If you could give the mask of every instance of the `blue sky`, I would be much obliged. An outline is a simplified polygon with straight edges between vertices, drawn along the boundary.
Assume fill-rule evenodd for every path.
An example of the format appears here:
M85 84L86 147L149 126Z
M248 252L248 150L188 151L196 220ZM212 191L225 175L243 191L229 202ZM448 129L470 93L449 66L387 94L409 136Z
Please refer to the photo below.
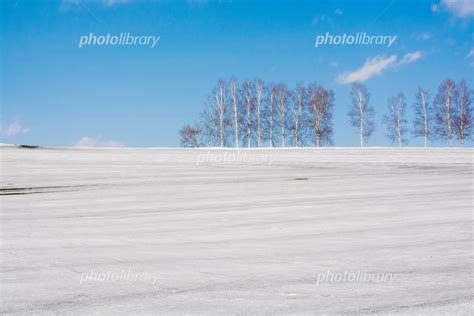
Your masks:
M1 48L2 64L2 93L1 104L2 142L56 146L71 146L84 139L90 144L105 145L121 144L140 147L179 146L178 131L184 124L195 120L207 95L217 79L234 75L241 80L259 77L266 81L283 81L291 85L316 81L335 91L335 146L358 146L358 138L349 125L347 117L350 85L342 80L343 76L364 78L376 110L377 129L367 145L382 146L390 144L380 123L389 96L404 92L410 106L414 101L414 94L419 84L434 94L441 80L450 78L456 81L465 78L472 89L474 60L473 43L474 5L472 0L444 0L302 1L278 1L196 0L192 1L94 0L21 1L5 0L2 4ZM92 46L78 47L80 37L92 33L96 35L117 35L124 32L133 35L160 36L159 43L153 48L146 46ZM397 39L391 47L384 45L326 45L315 48L315 37L327 33L338 35L365 32L369 35L396 35ZM411 146L421 145L421 139L409 141Z

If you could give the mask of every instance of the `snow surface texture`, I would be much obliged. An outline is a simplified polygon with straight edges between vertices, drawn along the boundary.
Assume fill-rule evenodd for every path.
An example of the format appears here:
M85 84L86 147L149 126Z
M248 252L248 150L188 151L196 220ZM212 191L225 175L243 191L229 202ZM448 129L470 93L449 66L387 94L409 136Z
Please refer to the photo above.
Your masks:
M473 291L472 269L473 149L467 149L293 149L258 150L178 149L58 149L2 147L2 156L2 303L0 313L5 314L131 314L266 314L285 313L308 314L341 314L468 315L472 313ZM393 282L330 280L330 273L352 275L359 273L396 276ZM158 275L157 282L145 278L134 280L138 276ZM321 275L329 277L323 283Z

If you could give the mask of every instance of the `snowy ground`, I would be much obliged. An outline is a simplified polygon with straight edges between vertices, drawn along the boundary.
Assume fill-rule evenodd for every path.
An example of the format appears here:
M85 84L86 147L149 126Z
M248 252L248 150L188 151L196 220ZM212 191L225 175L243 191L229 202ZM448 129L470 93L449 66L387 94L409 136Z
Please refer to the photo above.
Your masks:
M2 155L2 251L1 255L2 291L1 314L89 314L93 313L218 314L385 314L472 315L473 291L472 267L473 149L324 149L227 151L170 149L30 149L3 146L0 150ZM392 282L336 280L329 275L354 275L360 273L395 277ZM157 276L156 282L143 276ZM323 283L321 276L329 276Z

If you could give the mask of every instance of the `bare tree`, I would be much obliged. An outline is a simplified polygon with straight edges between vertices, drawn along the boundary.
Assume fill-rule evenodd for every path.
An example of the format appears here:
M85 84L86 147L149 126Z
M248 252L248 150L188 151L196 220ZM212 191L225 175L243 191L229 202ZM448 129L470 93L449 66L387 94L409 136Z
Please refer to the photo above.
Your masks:
M431 137L432 110L429 101L429 93L425 90L419 87L416 96L416 101L413 106L414 114L412 135L416 137L423 137L424 143L424 147L427 148L428 141Z
M205 137L205 143L208 147L217 144L219 139L218 126L216 122L214 112L214 108L209 100L212 98L208 98L203 107L202 113L201 114L202 130L201 132L204 139Z
M217 144L221 147L224 147L226 142L226 130L229 122L226 116L227 107L226 106L226 82L220 79L217 84L213 89L204 106L202 117L204 131L209 144Z
M239 146L239 126L240 122L238 112L238 84L236 79L232 78L230 81L230 90L231 100L233 112L233 123L235 142L235 147L238 148Z
M219 124L219 134L220 146L224 148L225 142L225 122L226 116L225 118L226 108L226 85L225 81L219 79L218 84L216 90L214 93L216 102L216 110L218 114Z
M268 128L268 135L269 147L273 147L275 139L274 135L275 115L276 111L275 109L277 97L277 87L274 83L270 83L268 87L267 94L268 95L267 100L266 117L267 124L266 125Z
M399 93L397 96L389 98L388 103L388 114L383 115L383 122L387 128L387 136L392 142L396 142L398 145L400 147L407 142L405 135L407 131L406 125L407 121L405 118L406 108L406 104L405 97L403 93Z
M455 108L453 120L454 133L460 141L462 147L464 147L465 140L470 137L474 127L473 112L472 103L471 99L472 91L467 87L466 83L463 79L459 84L456 92L455 99Z
M453 136L452 128L453 112L453 103L454 97L456 93L456 88L455 84L452 80L448 79L441 83L438 90L434 103L434 118L436 124L434 130L437 137L448 140L449 147L453 146L452 136Z
M190 125L186 125L180 130L181 144L183 147L187 147L196 148L201 146L201 130L200 126L196 123L192 126Z
M256 79L255 82L255 90L256 94L255 98L256 106L256 112L257 120L256 124L257 130L257 147L261 147L262 135L262 102L264 90L264 83L261 79Z
M334 105L334 94L332 90L327 90L323 87L313 83L308 86L308 96L309 108L308 106L309 113L308 117L309 125L313 132L315 144L319 148L323 143L329 144L333 144L333 130L332 121Z
M370 95L368 91L364 85L359 83L354 83L352 86L351 95L352 105L348 114L350 121L351 125L359 132L360 140L360 146L363 147L367 139L373 134L374 128L373 116L375 112L373 108L369 103Z
M294 134L294 143L296 147L300 146L302 142L302 131L304 115L304 105L306 94L306 90L304 86L299 83L294 91L290 91L289 96L289 101L291 105L292 115L292 123L290 129Z
M279 116L280 128L281 146L285 148L285 136L286 138L285 131L286 125L285 116L287 112L288 104L288 89L286 85L287 84L281 83L276 86L277 92L277 108Z
M243 106L240 107L243 109L244 115L243 123L244 135L244 139L247 143L247 147L250 148L252 140L252 131L254 128L254 124L253 119L255 108L254 96L253 93L254 87L253 83L249 81L245 81L242 85L242 90L241 88Z

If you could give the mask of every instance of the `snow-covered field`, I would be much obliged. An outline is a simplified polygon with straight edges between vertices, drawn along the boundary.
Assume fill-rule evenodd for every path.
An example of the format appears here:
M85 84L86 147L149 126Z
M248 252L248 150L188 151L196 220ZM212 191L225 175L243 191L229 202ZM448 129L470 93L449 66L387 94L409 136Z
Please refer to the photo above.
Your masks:
M251 150L121 149L59 149L2 147L2 219L2 251L1 255L2 291L1 314L90 314L94 313L173 314L345 314L472 315L473 291L472 267L473 153L472 149L300 149ZM376 276L381 279L361 279L361 275Z

